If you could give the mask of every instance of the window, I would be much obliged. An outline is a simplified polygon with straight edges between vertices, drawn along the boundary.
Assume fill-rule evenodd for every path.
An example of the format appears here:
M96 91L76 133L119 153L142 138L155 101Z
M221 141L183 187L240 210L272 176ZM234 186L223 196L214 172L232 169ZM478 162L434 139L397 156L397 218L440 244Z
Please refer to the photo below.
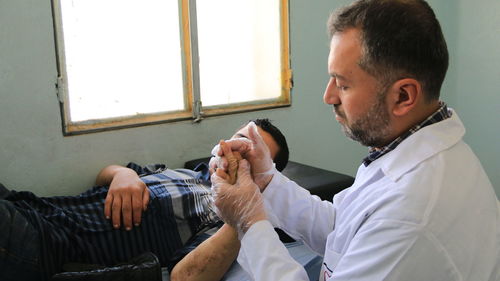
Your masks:
M288 16L288 0L282 0L65 0L53 0L54 21L55 25L59 76L57 81L58 95L64 121L64 133L68 135L161 122L192 119L198 121L207 116L217 115L290 105L291 73L289 61Z

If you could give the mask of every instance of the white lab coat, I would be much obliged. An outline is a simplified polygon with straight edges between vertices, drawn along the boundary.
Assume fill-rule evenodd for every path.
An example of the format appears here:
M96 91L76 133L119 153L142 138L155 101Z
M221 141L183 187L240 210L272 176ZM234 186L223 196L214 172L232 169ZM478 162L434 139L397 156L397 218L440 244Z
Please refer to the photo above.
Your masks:
M465 130L455 111L451 118L423 128L402 142L396 149L373 162L367 167L360 165L354 185L333 197L333 204L321 200L277 172L263 194L269 221L261 221L253 225L242 238L242 246L238 259L243 268L256 280L285 280L289 281L308 280L303 268L292 260L272 230L272 225L286 230L291 236L301 240L324 258L323 268L319 274L319 280L355 281L403 280L456 281L499 281L500 223L500 207L492 186L476 156L462 140Z

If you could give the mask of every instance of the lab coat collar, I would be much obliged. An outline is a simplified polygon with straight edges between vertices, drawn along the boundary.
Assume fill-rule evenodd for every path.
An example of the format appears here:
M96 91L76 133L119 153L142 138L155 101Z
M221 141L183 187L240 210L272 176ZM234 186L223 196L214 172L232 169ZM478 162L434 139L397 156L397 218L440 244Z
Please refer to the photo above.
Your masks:
M422 162L436 154L451 147L461 140L465 133L465 129L456 112L451 109L452 113L451 117L447 119L425 127L421 129L407 138L392 151L383 156L373 163L379 162L379 166L386 176L390 178L394 182L398 181L401 176Z

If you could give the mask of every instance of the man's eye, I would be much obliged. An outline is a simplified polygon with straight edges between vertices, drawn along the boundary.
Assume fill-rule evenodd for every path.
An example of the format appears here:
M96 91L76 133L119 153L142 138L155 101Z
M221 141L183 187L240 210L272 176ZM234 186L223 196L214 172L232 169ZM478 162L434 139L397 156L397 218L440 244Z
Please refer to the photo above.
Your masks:
M336 87L341 90L344 91L348 89L348 87L346 86L337 85Z

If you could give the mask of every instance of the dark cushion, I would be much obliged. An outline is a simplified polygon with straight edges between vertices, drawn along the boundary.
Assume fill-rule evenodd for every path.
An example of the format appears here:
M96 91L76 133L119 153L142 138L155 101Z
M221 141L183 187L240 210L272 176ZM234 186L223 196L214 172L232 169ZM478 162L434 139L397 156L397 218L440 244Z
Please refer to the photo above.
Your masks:
M353 177L343 174L299 163L290 160L286 168L281 172L286 176L304 188L308 190L313 194L318 196L324 200L332 201L334 195L344 189L352 185L354 181ZM193 170L198 165L201 163L207 163L211 158L200 158L189 161L185 163L185 168Z
M354 181L353 177L343 174L295 162L291 161L290 160L286 168L281 172L286 176L304 188L309 190L313 194L318 196L324 200L332 201L334 195L342 190L351 186Z

